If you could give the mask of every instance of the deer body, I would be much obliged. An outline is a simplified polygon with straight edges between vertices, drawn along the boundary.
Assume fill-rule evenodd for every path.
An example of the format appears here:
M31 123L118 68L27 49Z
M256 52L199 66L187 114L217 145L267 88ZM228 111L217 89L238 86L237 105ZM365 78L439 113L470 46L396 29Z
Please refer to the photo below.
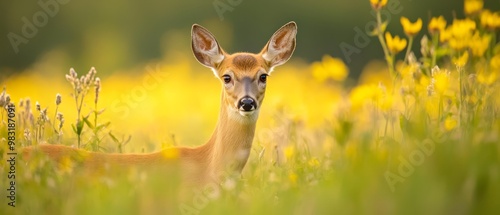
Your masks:
M267 78L275 66L281 65L289 59L294 51L297 28L295 22L290 22L279 29L271 38L259 54L243 53L227 54L220 46L213 35L206 29L198 25L193 25L192 32L192 47L194 55L200 63L212 69L216 77L221 81L223 88L221 98L221 106L217 125L209 141L205 144L194 148L180 147L147 154L109 154L94 152L90 152L61 145L52 145L42 144L38 146L24 148L23 155L29 158L34 150L39 150L55 161L59 161L66 156L81 161L85 167L95 169L107 163L123 166L137 165L146 166L159 166L180 165L185 180L197 184L201 184L215 180L225 173L241 173L248 159L251 149L260 108L264 97ZM168 150L175 150L175 159L166 157Z

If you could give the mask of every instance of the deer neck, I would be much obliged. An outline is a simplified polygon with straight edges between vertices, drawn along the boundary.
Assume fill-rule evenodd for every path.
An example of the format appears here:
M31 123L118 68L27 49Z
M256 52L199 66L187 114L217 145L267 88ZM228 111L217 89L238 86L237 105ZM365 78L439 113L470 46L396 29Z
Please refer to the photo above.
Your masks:
M217 126L208 144L212 144L212 149L209 164L210 164L209 169L213 175L213 177L220 177L220 174L224 174L241 173L248 159L251 150L252 142L254 137L257 118L258 118L258 109L252 116L242 116L237 111L233 111L223 103L222 104L217 125Z

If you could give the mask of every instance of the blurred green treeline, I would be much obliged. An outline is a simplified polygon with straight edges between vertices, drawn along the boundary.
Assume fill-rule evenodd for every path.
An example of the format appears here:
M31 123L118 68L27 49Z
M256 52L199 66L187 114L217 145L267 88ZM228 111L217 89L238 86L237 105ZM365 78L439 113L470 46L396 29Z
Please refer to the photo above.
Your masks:
M368 0L296 1L276 0L272 1L254 0L160 1L156 0L136 1L99 1L53 0L21 1L1 0L0 5L0 77L28 68L36 62L42 61L47 53L55 54L60 60L54 69L65 68L87 69L94 66L104 73L111 73L138 65L153 59L167 58L173 53L190 54L190 26L194 23L202 24L214 33L227 52L243 51L259 52L273 31L283 24L291 20L297 21L299 27L298 46L294 57L310 62L319 60L326 54L342 58L351 70L351 75L357 76L370 59L380 58L380 46L374 37L360 47L354 41L358 33L355 28L364 30L374 18L370 13L371 9ZM426 24L431 16L444 15L450 22L454 16L463 18L463 1L449 0L444 1L428 0L399 0L391 1L395 10L386 13L391 19L388 30L402 34L399 18L403 14L413 20L420 16ZM341 50L340 43L346 43L360 49L346 56ZM495 0L485 0L485 7L495 10L500 8L499 2ZM413 49L418 52L418 45Z

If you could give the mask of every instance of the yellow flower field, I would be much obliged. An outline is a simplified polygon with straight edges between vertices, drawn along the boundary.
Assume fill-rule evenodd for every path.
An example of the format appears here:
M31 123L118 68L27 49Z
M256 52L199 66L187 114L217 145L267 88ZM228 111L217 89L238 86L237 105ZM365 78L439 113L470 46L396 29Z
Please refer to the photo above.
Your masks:
M124 171L105 168L105 173L89 174L78 170L77 161L66 159L58 165L41 155L28 164L19 156L16 165L16 208L7 207L10 183L6 175L11 167L9 160L9 103L15 104L15 139L17 148L41 143L60 144L108 153L147 153L175 146L196 146L205 143L215 127L220 105L221 85L210 70L198 64L189 52L180 54L173 60L158 60L123 71L118 71L102 76L98 68L45 71L46 65L57 61L57 55L45 57L32 68L8 77L0 83L5 88L0 96L2 122L0 126L1 182L0 214L333 214L493 214L500 211L500 92L500 46L497 40L500 27L500 13L488 10L479 0L465 0L465 15L448 22L441 16L432 17L429 23L403 17L389 24L379 18L373 34L381 44L380 53L385 61L374 61L365 67L357 81L350 78L348 67L339 59L326 55L319 62L307 63L297 58L276 69L268 79L266 96L260 115L250 157L241 177L229 176L219 185L221 192L216 192L206 187L181 191L177 168L167 172L149 172L135 167ZM369 0L376 15L385 8L390 1ZM387 25L400 25L406 35L398 35L385 29ZM166 150L164 156L173 160L179 155L176 150Z

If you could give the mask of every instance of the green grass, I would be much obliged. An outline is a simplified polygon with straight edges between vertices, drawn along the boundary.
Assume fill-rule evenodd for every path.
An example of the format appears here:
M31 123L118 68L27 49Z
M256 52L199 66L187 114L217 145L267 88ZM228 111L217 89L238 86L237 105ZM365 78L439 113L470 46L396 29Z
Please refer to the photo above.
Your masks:
M76 162L66 166L55 164L42 154L28 161L18 155L15 166L16 208L8 206L9 169L7 112L1 109L0 140L0 165L1 169L0 214L496 214L500 209L500 100L500 46L495 39L500 26L483 25L479 14L468 14L466 19L450 23L444 28L435 27L421 43L424 51L418 60L410 53L398 61L398 52L404 52L402 44L386 43L382 27L374 34L381 40L387 62L383 77L379 73L368 68L361 77L378 77L374 80L361 80L355 87L343 82L347 72L342 62L327 56L322 62L300 67L283 82L276 81L273 93L278 94L278 87L294 93L285 99L291 108L275 100L267 103L260 120L265 122L259 124L251 155L241 177L227 176L220 183L189 189L181 188L178 169L154 171L132 167L124 170L102 164L105 171L93 173L82 171ZM43 141L75 146L77 141L87 150L120 152L124 151L149 152L143 148L155 148L178 144L175 134L162 134L163 141L159 143L150 138L141 142L140 149L127 145L130 138L117 138L112 134L107 122L97 109L97 102L76 99L78 121L64 123L68 129L73 124L73 132L61 135L65 129L50 129L59 126L42 117L48 114L38 110L30 123L31 108L17 107L19 119L15 132L17 149ZM189 64L168 65L169 70L180 71L169 84L183 89L184 95L175 97L187 104L203 90L211 89L205 78L191 78ZM167 114L182 113L184 106L167 105L173 111L149 112L135 118L118 119L121 115L109 115L112 123L124 124L123 128L136 124L143 132L130 135L142 137L153 136L146 131L168 130L154 125L139 124L138 119L151 114L166 121L168 125L175 125L185 119ZM125 89L134 82L114 78L102 87ZM138 102L141 108L128 108L128 112L155 105L164 98L154 94L151 99ZM200 113L209 113L212 107L204 106L197 109ZM99 104L110 102L104 90ZM290 83L306 92L291 91ZM192 135L192 127L179 133ZM301 100L302 93L314 99ZM449 38L441 40L439 34L446 34ZM322 107L317 107L304 101L315 102ZM332 102L337 107L333 110L328 109ZM377 20L380 26L385 26L384 20ZM151 94L162 91L155 89L147 92ZM84 102L90 106L81 110ZM484 16L500 17L491 13ZM5 92L0 99L5 103ZM48 117L56 114L49 110ZM67 98L63 97L62 109ZM319 118L324 122L317 126ZM313 81L310 74L319 80ZM76 115L66 112L65 116Z

